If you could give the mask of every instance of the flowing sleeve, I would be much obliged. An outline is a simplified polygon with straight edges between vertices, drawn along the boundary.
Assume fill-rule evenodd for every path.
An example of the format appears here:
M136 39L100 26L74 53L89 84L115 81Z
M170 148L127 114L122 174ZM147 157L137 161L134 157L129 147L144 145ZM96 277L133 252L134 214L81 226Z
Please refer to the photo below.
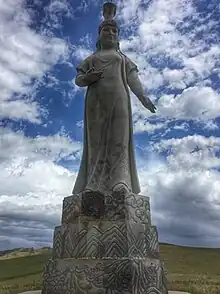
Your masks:
M76 67L77 74L76 75L75 81L76 85L80 87L84 87L87 86L87 85L84 80L84 77L89 69L92 68L92 60L91 56L89 56Z
M77 73L78 74L86 74L86 73L89 69L93 67L93 55L88 57L83 61L76 67Z
M138 69L137 65L126 56L126 62L125 60L126 66L125 66L126 68L127 82L131 90L141 102L142 102L144 95L144 91L140 80L138 76Z
M125 61L126 73L127 77L128 77L130 73L134 70L137 72L138 72L138 68L137 65L126 56Z
M77 74L86 74L86 73L89 69L89 61L88 59L90 58L87 58L79 64L76 68L77 72Z

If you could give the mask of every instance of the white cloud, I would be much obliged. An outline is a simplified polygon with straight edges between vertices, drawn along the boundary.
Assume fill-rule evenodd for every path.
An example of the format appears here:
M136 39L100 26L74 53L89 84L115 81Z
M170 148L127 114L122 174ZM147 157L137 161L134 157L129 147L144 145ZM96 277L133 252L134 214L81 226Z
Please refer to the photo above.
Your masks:
M82 147L80 143L74 142L67 137L58 134L46 137L40 136L35 138L25 137L22 132L13 132L12 130L0 128L0 147L1 151L0 158L0 216L2 220L5 220L1 227L1 233L10 243L12 247L16 247L16 242L19 242L21 232L23 235L23 240L22 244L29 246L41 246L43 241L47 245L51 237L54 226L59 224L61 211L62 201L64 197L70 195L76 176L76 172L66 168L57 163L62 159L65 163L70 161L72 165L81 158ZM18 229L17 235L12 237L11 229L19 226L27 232L24 234ZM37 237L39 227L43 228L45 237L40 240ZM32 231L33 237L31 241L29 237ZM0 241L0 249L5 244Z
M141 133L145 132L152 133L159 129L167 127L166 126L166 125L162 123L158 123L154 124L150 123L146 120L142 119L144 120L139 119L135 122L134 123L134 133Z
M197 13L194 1L184 0L159 0L148 2L129 0L131 1L119 1L118 9L119 17L123 28L126 32L126 40L122 35L121 47L124 52L133 60L137 63L139 70L139 75L147 94L151 94L155 95L159 98L158 113L162 118L167 117L174 120L191 119L198 123L198 117L211 125L211 120L219 116L219 94L213 89L209 77L214 72L218 73L219 63L220 48L217 42L206 43L207 36L212 36L215 41L215 30L216 22L212 20L207 20ZM165 94L167 89L174 91L183 91L183 94L177 96ZM167 67L172 63L172 68ZM196 25L192 25L192 19ZM141 120L140 125L144 125ZM199 33L202 37L198 38Z
M83 60L87 57L93 53L92 50L86 48L80 45L78 46L76 46L74 52L73 50L73 55L78 61L82 61Z
M181 130L186 131L189 129L189 125L185 122L182 123L178 125L179 124L174 125L173 129Z
M219 117L220 109L220 94L218 93L210 87L199 87L195 86L184 90L181 94L175 96L173 95L163 95L158 101L158 107L160 111L164 117L175 118L179 119L200 121L201 120L205 121Z
M195 56L188 58L185 57L183 60L187 70L191 70L190 69L194 70L196 74L202 78L209 76L219 60L220 56L220 45L216 44L212 46L206 51L199 53Z
M82 145L78 142L73 142L70 138L63 136L59 134L48 136L38 136L35 138L30 137L26 137L22 132L14 132L10 129L0 128L0 136L1 138L0 142L1 156L0 154L1 161L6 161L19 158L25 158L29 161L55 161L62 159L68 160L69 155L74 155L77 160L80 158Z
M213 130L217 128L215 120L220 114L219 93L213 89L210 77L211 73L218 73L219 45L208 45L205 37L214 27L215 23L209 21L202 23L192 1L170 0L157 0L149 2L136 0L118 1L119 18L128 38L121 41L121 49L138 64L140 76L147 94L153 101L157 101L158 111L156 115L149 113L132 95L134 129L135 133L164 131L161 137L171 130L169 123L178 120L193 120L208 130ZM220 198L219 154L220 145L219 138L194 135L179 139L162 140L158 142L147 142L148 146L141 151L146 155L137 156L138 169L143 194L151 197L153 223L158 226L160 240L188 245L219 246L220 224L219 214ZM25 137L22 132L15 133L9 129L0 129L0 193L0 215L6 221L1 221L0 247L34 246L51 245L54 226L60 224L60 219L62 200L72 188L77 173L64 167L69 163L78 165L83 146L60 133L49 137L39 136L35 138ZM12 0L6 2L0 0L1 33L0 80L1 91L0 102L0 116L11 118L15 120L23 118L35 123L40 123L42 108L34 102L31 82L34 77L39 81L52 65L58 62L69 62L70 51L77 63L91 54L91 36L87 35L80 39L77 46L72 46L53 36L52 31L62 27L62 17L73 17L68 1L53 0L45 10L47 14L46 20L52 32L41 30L41 35L30 29L29 25L32 21L31 12L24 9L24 1L19 0L15 7ZM101 1L91 0L87 3L83 2L74 13L80 10L87 11L89 2L95 5ZM173 122L173 129L185 130L190 127L187 121L178 125ZM192 16L197 25L185 31L191 24ZM73 86L72 97L80 90L77 86ZM27 94L29 99L21 99L22 94ZM199 40L196 36L198 32L204 37ZM58 81L53 80L49 85L53 87ZM175 93L177 89L179 94L175 96L167 93ZM59 165L60 159L64 162L63 166ZM167 67L172 62L172 68ZM8 238L8 244L3 243ZM167 153L166 160L163 153Z
M213 121L215 120L211 120L206 122L202 122L203 124L203 126L202 126L204 130L212 131L215 130L216 130L220 127L217 125L218 124Z
M141 194L150 196L152 223L157 226L159 233L159 239L164 242L179 244L189 246L219 247L220 241L220 232L219 228L220 220L219 214L220 204L220 173L215 170L207 170L217 164L214 160L209 163L209 159L214 158L206 150L208 144L219 145L215 138L205 138L201 136L197 138L187 137L183 140L179 139L163 140L157 145L156 143L154 152L160 147L160 150L167 149L171 146L171 154L166 160L160 157L158 153L152 153L146 148L146 160L142 157L142 166L139 170L140 180L142 189ZM184 162L180 161L180 155L185 155L196 146L197 141L204 145L202 160L201 156L191 162L193 156Z
M164 238L168 239L165 235L169 234L169 240L181 238L181 243L190 246L195 245L215 247L219 247L220 242L219 233L219 226L220 220L219 216L220 200L219 196L220 188L220 178L219 173L198 170L190 173L182 171L176 172L170 171L159 173L154 177L154 194L152 198L152 208L157 211L154 218L160 229L160 238Z
M63 1L57 0L52 0L48 6L46 6L44 10L45 10L46 14L47 24L50 24L52 30L53 28L60 29L62 26L62 22L64 17L69 18L73 18L75 17L73 8L72 7L68 2L67 0L61 0Z
M40 123L41 121L39 115L40 112L38 104L34 102L30 103L30 102L15 100L17 101L2 101L0 104L0 116L9 118L15 120L24 119L29 121L33 123Z
M31 95L33 90L32 85L33 78L39 79L43 77L44 73L50 70L51 66L59 61L65 61L68 57L68 46L62 39L50 37L37 33L30 28L31 20L31 14L25 8L24 1L18 0L14 6L14 1L10 0L6 2L2 0L0 2L0 44L1 48L0 65L0 84L1 88L0 103L0 117L14 119L14 120L25 119L35 123L40 123L41 109L37 103L32 101ZM29 98L20 98L27 93Z
M219 168L220 166L220 160L217 154L220 150L220 138L211 136L212 137L206 137L198 135L191 136L187 136L180 139L176 139L162 140L159 142L152 145L153 150L158 152L169 151L167 158L167 162L169 166L176 170L199 170L197 171Z
M211 121L218 116L219 110L219 94L212 87L209 77L213 72L218 73L220 49L218 43L209 45L206 41L206 37L212 31L213 38L215 37L213 31L215 28L216 22L212 20L207 21L198 13L195 4L189 0L159 0L148 2L136 0L117 1L117 16L122 29L121 42L120 41L121 49L138 65L139 71L139 75L147 95L159 97L158 108L158 119L156 125L152 125L144 119L142 119L142 110L135 111L135 116L139 111L140 117L140 122L136 121L135 128L137 132L158 130L162 123L160 119L168 118L174 120L193 120L197 123L204 120L206 126L211 125ZM76 47L73 54L77 59L81 60L91 54L91 38L87 34L84 41L80 46ZM184 91L177 96L165 94L167 89L174 91ZM197 38L198 33L205 37L203 38ZM171 63L175 64L170 68L166 65ZM197 24L191 26L192 19ZM124 38L123 32L126 32L126 38Z

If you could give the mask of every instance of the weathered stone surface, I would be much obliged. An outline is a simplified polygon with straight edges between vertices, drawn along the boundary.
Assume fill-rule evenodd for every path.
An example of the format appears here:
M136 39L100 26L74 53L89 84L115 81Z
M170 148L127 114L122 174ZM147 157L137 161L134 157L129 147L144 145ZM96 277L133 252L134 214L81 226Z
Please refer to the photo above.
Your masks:
M64 198L63 209L62 225L55 228L53 246L52 258L48 263L45 269L44 276L44 286L42 294L69 294L82 293L93 294L102 293L117 294L122 293L127 294L132 293L139 294L144 293L159 294L167 294L166 275L159 257L159 249L158 236L156 227L151 225L150 212L149 197L142 196L131 193L126 193L114 192L110 195L105 195L97 192L86 192Z
M49 260L45 268L44 277L44 284L42 294L73 294L77 293L94 294L100 293L123 294L134 294L138 293L151 294L167 294L166 285L166 281L162 264L158 259L125 259L77 259Z
M119 192L114 192L108 195L104 195L97 193L85 192L87 193L81 193L64 198L63 203L62 224L74 223L78 222L78 217L83 217L83 220L89 220L102 218L109 221L122 221L129 220L138 223L151 225L149 197L134 194L134 193L126 194L122 194Z
M155 226L148 226L131 222L113 221L111 222L103 220L99 220L97 221L87 221L63 225L55 228L53 247L53 253L52 255L54 259L71 258L81 258L85 257L96 258L110 257L114 258L142 257L152 257L159 258L159 247L157 230Z
M159 258L158 238L156 228L151 225L149 198L137 194L141 191L137 174L134 153L131 102L129 87L145 107L154 113L156 109L150 99L145 96L139 80L137 66L119 50L118 33L118 28L114 18L116 10L116 5L112 3L105 3L103 15L105 20L100 27L96 52L84 60L77 68L76 84L81 87L89 86L86 93L86 106L84 125L84 145L80 169L73 190L74 195L65 198L63 203L62 226L56 228L54 236L54 246L52 259L47 263L44 274L44 285L42 294L130 294L168 294L164 270Z
M42 294L42 291L41 290L37 290L35 291L30 291L19 293L20 294ZM172 294L189 294L191 293L180 291L170 291L167 293Z

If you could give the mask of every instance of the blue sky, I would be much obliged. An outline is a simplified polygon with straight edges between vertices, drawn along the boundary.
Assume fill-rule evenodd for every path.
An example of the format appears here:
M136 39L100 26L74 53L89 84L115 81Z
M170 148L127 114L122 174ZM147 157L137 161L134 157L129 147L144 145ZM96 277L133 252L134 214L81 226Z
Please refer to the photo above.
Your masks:
M140 78L146 93L155 104L158 110L156 115L146 110L132 94L132 104L136 159L141 186L141 194L150 196L153 223L158 227L160 241L191 246L220 247L220 130L220 3L216 0L207 1L177 0L121 0L115 2L117 6L117 19L121 29L120 36L121 50L137 64ZM78 170L82 152L84 100L85 90L75 86L74 81L77 65L95 50L101 16L103 1L95 0L74 1L70 0L31 1L17 0L15 6L13 0L0 0L0 83L1 87L0 108L0 249L19 247L38 247L47 245L51 246L54 226L60 224L61 209L63 197L70 196Z

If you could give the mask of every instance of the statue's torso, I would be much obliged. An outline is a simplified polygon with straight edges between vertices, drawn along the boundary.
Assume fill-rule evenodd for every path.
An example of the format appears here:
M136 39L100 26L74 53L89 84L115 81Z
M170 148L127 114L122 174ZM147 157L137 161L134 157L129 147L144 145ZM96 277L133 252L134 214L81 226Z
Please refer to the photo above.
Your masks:
M110 87L114 86L114 87L123 85L122 72L122 58L120 54L117 51L113 50L105 50L107 51L102 51L95 53L92 62L95 69L96 70L104 70L103 77L99 82L99 85L105 87Z
M120 115L128 115L128 95L123 78L123 61L121 55L117 51L109 50L96 52L92 57L91 61L91 65L97 70L104 70L103 77L96 83L90 86L88 93L90 97L90 102L97 105L98 100L104 109L108 112L112 108L113 102L115 106L115 111Z

